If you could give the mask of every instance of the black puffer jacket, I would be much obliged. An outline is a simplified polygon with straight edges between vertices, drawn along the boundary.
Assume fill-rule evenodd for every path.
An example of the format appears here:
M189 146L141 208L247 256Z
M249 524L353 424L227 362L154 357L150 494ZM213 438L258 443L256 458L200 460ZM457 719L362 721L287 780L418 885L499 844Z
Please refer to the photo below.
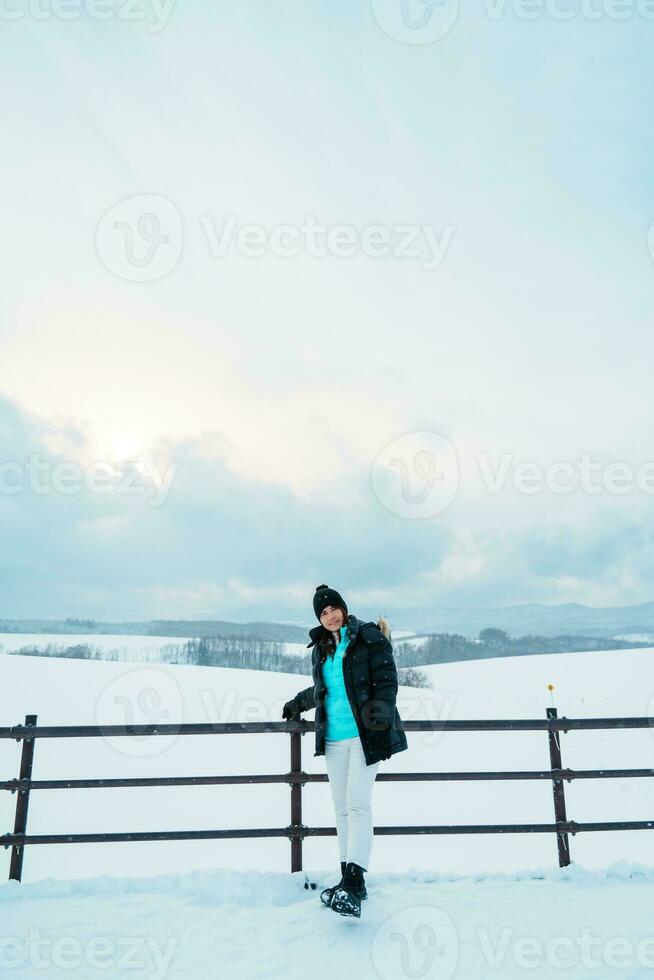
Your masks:
M385 621L380 619L379 624L365 622L350 614L347 619L347 631L350 641L343 657L343 672L346 691L358 729L367 765L380 761L382 757L375 739L375 730L390 729L390 754L408 749L406 737L396 705L398 681L395 663ZM313 684L296 695L295 700L300 711L315 709L315 756L324 755L326 719L325 701L326 687L322 675L319 641L326 631L320 624L309 631L311 641L307 646L312 648L312 664Z

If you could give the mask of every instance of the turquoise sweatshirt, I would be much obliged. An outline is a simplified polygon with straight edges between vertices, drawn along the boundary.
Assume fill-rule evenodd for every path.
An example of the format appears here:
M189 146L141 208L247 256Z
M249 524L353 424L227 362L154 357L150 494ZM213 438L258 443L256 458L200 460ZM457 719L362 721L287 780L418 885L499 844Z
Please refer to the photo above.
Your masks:
M345 687L343 672L343 657L349 642L345 635L348 626L344 625L340 628L341 639L336 648L333 659L328 655L322 666L323 679L327 689L325 698L326 720L325 738L329 740L340 740L358 735L358 728L349 701Z

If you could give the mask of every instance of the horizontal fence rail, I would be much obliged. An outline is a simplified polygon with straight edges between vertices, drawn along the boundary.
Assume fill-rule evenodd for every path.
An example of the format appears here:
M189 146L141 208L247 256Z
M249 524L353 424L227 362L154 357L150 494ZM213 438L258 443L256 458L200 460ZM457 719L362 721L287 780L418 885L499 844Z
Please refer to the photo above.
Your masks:
M302 870L302 842L305 837L336 836L336 827L308 827L302 823L302 789L306 783L329 781L326 773L305 773L301 767L301 736L316 730L314 721L124 725L37 726L37 715L26 715L25 724L0 728L0 738L22 742L19 778L0 781L0 789L16 795L14 831L0 836L0 845L12 849L9 878L20 882L26 845L74 843L288 837L291 844L291 872ZM30 793L35 790L97 788L108 789L142 787L263 784L288 783L291 789L291 823L282 827L69 834L27 834L27 821ZM35 743L38 738L76 738L184 735L276 734L290 735L290 769L287 773L51 780L32 779ZM552 782L555 822L523 824L404 825L374 827L374 835L555 833L560 867L570 864L569 836L582 832L654 829L654 820L579 822L567 818L564 783L576 779L654 777L654 768L579 770L562 767L560 734L581 730L639 729L654 727L654 718L644 717L571 719L557 716L557 709L551 707L545 719L498 719L492 720L402 721L405 732L462 731L544 731L548 733L551 768L546 770L450 772L377 772L376 781L467 781L548 780Z
M302 734L313 731L316 723L307 719L294 722L246 722L123 725L33 726L26 723L10 727L0 727L0 738L17 739L72 737L104 737L146 735L258 734L272 732L287 734L295 732ZM625 729L654 727L654 718L647 717L591 718L573 719L555 716L546 719L418 720L401 721L405 732L416 731L515 731L542 730L546 731L590 729Z

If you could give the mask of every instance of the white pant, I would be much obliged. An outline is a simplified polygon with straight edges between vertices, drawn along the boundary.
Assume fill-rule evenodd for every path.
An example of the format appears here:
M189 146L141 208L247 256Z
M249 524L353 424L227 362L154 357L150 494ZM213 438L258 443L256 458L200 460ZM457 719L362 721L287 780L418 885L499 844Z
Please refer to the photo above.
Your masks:
M380 762L367 766L359 734L353 737L339 740L325 740L325 759L334 807L338 843L341 861L355 862L367 871L374 841L371 801L372 792Z

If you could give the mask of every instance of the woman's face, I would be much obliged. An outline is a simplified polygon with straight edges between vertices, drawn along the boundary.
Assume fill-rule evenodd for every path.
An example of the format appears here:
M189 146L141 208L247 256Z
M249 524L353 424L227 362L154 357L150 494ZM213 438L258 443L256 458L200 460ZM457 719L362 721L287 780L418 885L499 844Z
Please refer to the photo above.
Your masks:
M320 621L325 628L332 632L337 632L344 623L344 616L342 610L338 607L330 606L325 607L320 616Z

